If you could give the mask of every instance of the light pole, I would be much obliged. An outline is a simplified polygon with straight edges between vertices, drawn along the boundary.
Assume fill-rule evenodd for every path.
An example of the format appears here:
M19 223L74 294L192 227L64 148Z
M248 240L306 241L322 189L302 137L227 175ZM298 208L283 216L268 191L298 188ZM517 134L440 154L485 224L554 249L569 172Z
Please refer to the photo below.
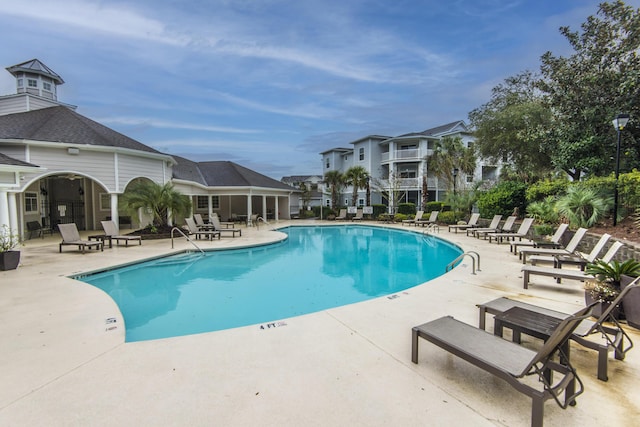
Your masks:
M458 168L454 168L452 172L453 176L453 191L454 197L456 194L456 186L457 178L459 170Z
M618 183L620 163L621 137L621 132L625 127L629 120L629 114L618 114L614 120L613 119L613 124L617 132L616 162L615 169L614 205L613 210L613 226L617 225L618 197Z

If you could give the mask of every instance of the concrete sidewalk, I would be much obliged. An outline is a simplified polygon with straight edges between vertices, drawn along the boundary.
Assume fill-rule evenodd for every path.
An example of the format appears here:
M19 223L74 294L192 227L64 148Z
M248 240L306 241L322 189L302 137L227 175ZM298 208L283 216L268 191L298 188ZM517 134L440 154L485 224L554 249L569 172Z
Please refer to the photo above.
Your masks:
M367 425L372 426L401 425L482 425L529 426L531 401L502 381L422 340L418 366L410 362L411 327L447 314L477 326L478 311L475 305L504 295L569 313L585 305L582 284L570 281L557 286L552 278L537 278L527 291L522 288L521 265L506 245L497 245L441 230L440 236L481 255L481 271L473 276L468 258L457 268L439 278L395 295L288 319L281 327L262 329L257 325L210 333L125 344L122 317L112 300L104 292L66 276L172 252L170 241L144 241L142 246L116 247L83 255L68 247L58 254L58 236L29 240L22 249L22 263L18 270L0 273L0 425L7 426L130 426L226 425L233 426ZM596 380L597 354L572 343L572 359L587 388L575 407L562 410L550 400L545 406L545 426L633 425L640 417L640 349L631 350L624 362L609 358L609 382ZM267 242L281 238L282 234L265 227L243 229L243 237L198 243L205 247L229 247ZM194 248L183 239L175 239L175 251ZM629 326L626 330L640 344L640 333ZM106 323L107 318L117 318L115 325ZM534 339L525 345L539 346Z

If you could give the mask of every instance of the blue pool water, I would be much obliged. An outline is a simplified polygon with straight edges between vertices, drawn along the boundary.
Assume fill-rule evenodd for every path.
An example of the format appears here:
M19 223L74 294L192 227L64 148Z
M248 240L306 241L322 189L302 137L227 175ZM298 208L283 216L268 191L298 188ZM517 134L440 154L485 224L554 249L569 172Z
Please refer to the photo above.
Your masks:
M289 236L284 242L265 246L243 249L180 254L78 278L99 288L110 295L120 308L126 324L126 341L130 342L191 334L265 323L353 303L405 290L443 274L446 266L461 253L458 247L436 238L408 232L368 226L315 226L311 227L291 227L280 229Z

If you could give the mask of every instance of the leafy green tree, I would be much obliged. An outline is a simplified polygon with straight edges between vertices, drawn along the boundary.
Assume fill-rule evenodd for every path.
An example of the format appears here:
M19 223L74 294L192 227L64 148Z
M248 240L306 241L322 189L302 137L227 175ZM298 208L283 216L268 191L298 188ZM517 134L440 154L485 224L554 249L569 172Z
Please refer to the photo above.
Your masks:
M138 180L131 184L127 190L120 196L119 202L123 209L133 213L142 208L151 211L153 218L153 225L157 227L164 227L169 225L169 212L173 218L180 216L187 216L191 210L191 201L189 197L175 190L172 183L159 184L148 180Z
M569 187L566 194L557 200L556 206L558 213L568 219L571 227L591 227L601 220L610 209L612 205L612 199L607 197L602 197L596 190L576 185Z
M454 179L453 170L456 169L465 174L473 174L476 166L476 157L473 149L465 147L461 138L457 137L445 137L435 142L432 154L426 158L427 165L427 169L440 179L442 179L450 189L454 189ZM457 179L461 179L461 174L459 173Z
M360 166L353 166L346 171L344 175L345 181L347 185L351 185L353 189L352 192L352 206L357 206L358 190L361 189L367 189L369 180L369 173L364 167Z
M309 203L311 199L311 192L310 190L304 182L299 183L299 188L301 191L301 199L303 203L303 210L306 211Z
M635 10L621 1L609 3L600 3L597 15L588 17L577 32L565 26L560 28L561 34L565 36L574 51L572 55L564 57L547 52L541 58L541 69L542 77L539 86L545 94L545 102L553 113L549 133L549 141L554 148L551 154L553 164L577 181L584 175L602 175L610 173L614 168L616 145L616 134L611 122L617 113L624 112L637 119L640 113L640 35L640 9ZM640 158L637 145L633 142L638 133L632 122L623 133L621 171L627 171L639 164Z
M489 190L480 194L477 201L481 216L485 218L490 218L498 213L504 216L511 215L517 207L518 212L524 212L526 205L525 197L526 183L513 181L503 181Z
M552 168L550 158L545 142L551 119L551 111L544 105L542 93L537 89L539 78L528 70L513 77L509 77L502 83L492 89L492 95L489 102L473 110L469 115L476 139L474 146L481 156L497 162L504 160L509 163L528 181L533 177L546 175Z
M329 187L331 199L332 209L336 210L339 206L339 202L338 200L342 190L345 185L345 179L343 175L337 170L332 170L325 173L324 178L325 184Z

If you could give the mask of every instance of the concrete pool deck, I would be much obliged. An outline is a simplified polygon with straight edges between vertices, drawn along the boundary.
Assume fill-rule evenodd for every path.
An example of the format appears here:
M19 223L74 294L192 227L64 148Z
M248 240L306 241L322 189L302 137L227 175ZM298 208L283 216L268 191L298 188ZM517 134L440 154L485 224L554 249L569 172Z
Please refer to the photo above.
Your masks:
M456 269L434 280L395 295L284 320L279 326L261 328L257 325L209 333L143 342L124 343L124 325L117 307L104 292L66 276L172 252L170 241L144 241L142 245L122 246L83 254L68 246L58 253L59 236L29 240L22 248L21 267L0 274L0 425L5 426L179 426L235 426L392 425L415 426L423 425L526 426L530 423L531 401L504 382L422 340L418 365L411 363L411 327L448 314L475 326L479 315L475 305L504 295L569 313L585 305L582 284L571 280L558 286L552 278L536 277L528 290L523 289L519 260L509 252L509 246L492 244L441 228L440 236L481 255L481 271L473 275L468 257ZM609 357L609 382L596 379L597 354L572 342L572 360L587 389L576 406L563 410L550 400L545 405L545 426L569 426L634 425L640 417L640 349L631 350L623 362ZM203 248L266 243L280 235L264 227L243 229L242 238L198 242ZM175 239L175 251L193 248L183 239ZM636 343L640 343L640 331L624 326ZM525 342L537 348L536 339Z

